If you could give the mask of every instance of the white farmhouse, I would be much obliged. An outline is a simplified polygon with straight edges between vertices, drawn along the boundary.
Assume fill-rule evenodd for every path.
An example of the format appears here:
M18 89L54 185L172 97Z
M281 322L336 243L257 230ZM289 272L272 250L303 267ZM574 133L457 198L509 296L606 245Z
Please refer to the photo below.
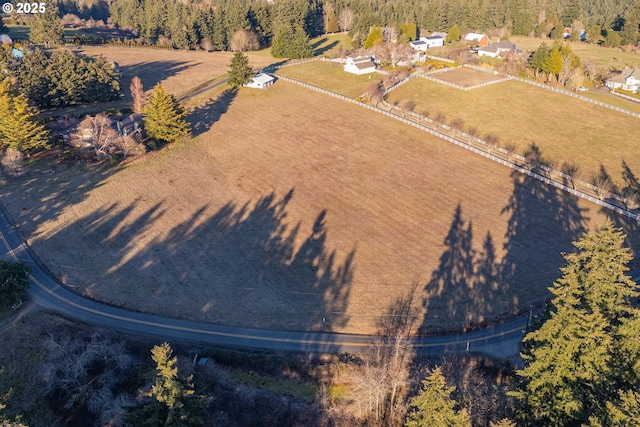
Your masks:
M364 55L365 56L348 55L344 67L344 71L359 75L370 73L375 71L376 67L371 57Z
M620 74L605 81L605 85L611 89L621 89L627 91L631 91L637 93L640 88L640 69L636 68L632 69L633 68L626 67Z
M263 89L273 84L275 80L274 76L264 73L258 73L253 77L251 81L243 85L246 87Z
M431 35L433 36L422 37L415 41L410 42L410 46L417 51L425 51L429 48L435 47L439 47L444 45L444 37L437 35Z
M504 55L510 54L515 54L519 55L523 53L515 44L507 40L502 40L502 41L488 45L488 46L479 48L477 52L479 56L486 56L494 58Z

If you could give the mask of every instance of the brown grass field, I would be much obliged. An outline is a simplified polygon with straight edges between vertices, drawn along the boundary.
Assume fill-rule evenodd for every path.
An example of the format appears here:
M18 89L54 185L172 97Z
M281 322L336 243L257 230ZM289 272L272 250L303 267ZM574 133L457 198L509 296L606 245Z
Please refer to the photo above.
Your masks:
M588 43L578 42L570 42L572 50L575 53L583 60L591 60L597 65L613 69L623 69L625 66L636 67L640 66L640 55L632 53L624 52L617 48L611 48L603 47ZM513 36L508 39L525 51L535 51L543 42L550 46L553 44L553 40L518 36Z
M121 89L126 99L130 100L129 86L132 78L137 75L141 80L146 91L152 89L158 82L162 82L168 92L179 98L189 95L199 87L215 81L228 72L229 66L233 53L229 52L218 52L163 50L101 46L84 46L77 51L88 56L102 55L109 60L117 61L120 66L122 76L121 83ZM247 52L251 65L255 68L265 67L279 61L271 57L267 57Z
M423 79L415 79L387 95L390 102L414 101L416 112L428 112L431 118L439 113L445 115L447 123L456 118L464 120L466 127L473 126L478 128L481 136L491 133L499 135L502 147L511 141L517 145L517 150L520 154L533 143L539 147L543 157L559 167L565 160L580 165L582 179L589 180L591 174L604 170L620 188L625 186L622 162L626 163L634 174L640 173L640 153L637 149L637 132L640 125L639 119L570 97L520 82L509 81L468 91L463 91Z
M445 72L436 74L432 76L433 78L465 87L471 86L487 82L498 80L505 76L499 75L495 75L488 72L484 72L468 68L458 68Z
M513 174L505 168L422 132L350 104L280 81L266 91L243 89L235 96L227 94L191 113L196 140L173 145L119 169L78 165L59 165L55 174L46 160L36 161L27 175L3 185L1 197L22 234L55 275L80 293L118 306L175 317L233 325L300 330L328 330L366 333L375 330L375 319L416 284L416 299L422 308L423 328L430 331L449 329L506 316L545 298L562 262L559 252L572 250L571 242L606 217L597 207Z

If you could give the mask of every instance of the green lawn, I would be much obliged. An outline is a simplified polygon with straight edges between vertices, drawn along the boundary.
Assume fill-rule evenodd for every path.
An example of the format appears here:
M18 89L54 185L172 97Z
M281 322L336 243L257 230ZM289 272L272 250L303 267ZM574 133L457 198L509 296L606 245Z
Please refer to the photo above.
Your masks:
M389 102L415 101L417 112L427 112L430 117L443 113L448 124L454 119L464 119L466 130L470 126L478 127L481 136L491 133L500 136L500 145L504 146L511 142L517 144L516 151L521 153L533 142L540 148L543 156L559 166L564 160L577 163L586 179L602 165L616 183L622 184L622 160L626 162L635 174L640 174L640 153L637 149L637 132L640 127L640 120L584 101L515 81L509 81L469 91L457 90L441 84L423 79L415 79L389 94Z
M339 34L323 35L315 38L310 41L314 51L314 56L325 56L327 57L338 56L341 47L345 50L351 49L351 37L345 33L343 34Z
M365 75L356 75L343 71L343 64L320 61L311 62L282 68L276 73L301 81L353 98L359 97L365 90L370 81L382 81L382 75L374 73Z
M623 52L615 48L608 48L588 43L576 42L571 42L572 50L583 60L591 60L597 65L613 69L622 69L626 66L635 67L640 67L640 55ZM528 51L536 50L544 41L548 45L553 45L553 40L547 39L545 40L537 38L512 36L510 40L523 50Z

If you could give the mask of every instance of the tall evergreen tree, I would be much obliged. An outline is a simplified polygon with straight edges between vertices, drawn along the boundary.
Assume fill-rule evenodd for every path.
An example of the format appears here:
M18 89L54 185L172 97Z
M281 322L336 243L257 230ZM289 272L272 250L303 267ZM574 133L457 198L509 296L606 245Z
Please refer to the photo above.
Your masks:
M408 414L405 426L410 427L436 426L441 427L471 427L471 421L466 409L456 410L456 401L451 398L451 394L455 389L455 387L447 387L444 376L440 367L436 367L423 382L423 389L411 401L410 406L414 409Z
M631 255L629 249L621 247L626 236L608 221L593 234L585 236L574 244L579 252L566 255L567 265L561 269L562 277L556 281L551 289L553 296L549 311L540 327L526 335L523 356L527 366L517 373L523 380L518 392L513 393L523 404L522 418L527 422L548 426L610 425L609 420L616 409L627 412L628 392L635 391L640 384L637 337L640 332L640 310L632 306L631 300L639 295L636 284L625 274Z
M168 94L161 84L157 84L153 90L145 109L143 118L146 134L150 137L160 141L173 142L186 136L190 135L190 124L185 120L186 112L172 95Z
M34 14L33 19L30 20L30 28L29 37L30 41L36 44L42 44L48 48L53 46L57 46L63 43L64 37L63 28L58 14L59 10L55 5L48 4L44 13Z
M44 148L48 146L48 133L40 121L36 110L28 105L26 97L22 94L16 94L13 89L9 79L5 79L0 85L0 149L3 150L9 148L22 152L26 152L40 148Z
M230 78L229 83L234 88L241 86L244 84L249 82L254 74L253 70L249 63L247 56L242 52L236 52L231 60L229 74Z
M52 84L50 76L47 71L49 60L41 49L36 48L31 52L27 53L23 58L20 64L19 83L22 93L24 93L33 105L44 106L50 105L51 100L49 97L52 90Z
M200 413L204 406L205 402L203 398L195 395L191 381L192 377L182 378L178 376L177 360L169 344L165 342L159 346L154 346L152 350L152 358L156 364L156 380L150 391L145 395L153 398L128 408L125 419L133 425L139 426L156 427L170 426L175 427L191 427L200 426L204 424Z

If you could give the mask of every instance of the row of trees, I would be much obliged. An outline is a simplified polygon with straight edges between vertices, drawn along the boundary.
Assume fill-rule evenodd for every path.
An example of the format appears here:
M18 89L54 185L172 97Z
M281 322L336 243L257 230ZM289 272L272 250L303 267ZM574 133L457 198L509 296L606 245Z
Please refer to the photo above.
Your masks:
M99 101L103 102L119 99L121 95L118 74L113 65L103 57L91 58L80 57L65 49L54 50L49 56L39 48L26 52L21 59L14 58L9 47L2 47L0 53L0 67L6 75L14 80L16 89L27 97L31 105L42 107L59 107L82 103Z
M349 31L356 45L363 46L372 26L383 27L387 26L400 29L407 24L429 31L442 31L455 26L482 31L498 28L509 28L516 34L562 37L564 27L572 27L576 37L585 27L598 39L603 31L614 30L620 34L621 42L635 44L639 39L640 7L632 0L599 2L595 4L585 4L577 0L562 0L543 4L534 0L504 0L487 3L469 2L462 0L396 0L381 2L335 0L331 1L303 0L285 0L272 3L237 0L229 2L215 1L209 6L186 4L178 2L142 0L120 0L111 4L110 12L113 22L123 27L135 28L141 37L152 39L168 37L176 48L192 49L203 46L211 50L234 50L232 40L238 30L244 30L254 35L261 46L271 46L279 32L293 36L299 28L309 37L340 31Z

